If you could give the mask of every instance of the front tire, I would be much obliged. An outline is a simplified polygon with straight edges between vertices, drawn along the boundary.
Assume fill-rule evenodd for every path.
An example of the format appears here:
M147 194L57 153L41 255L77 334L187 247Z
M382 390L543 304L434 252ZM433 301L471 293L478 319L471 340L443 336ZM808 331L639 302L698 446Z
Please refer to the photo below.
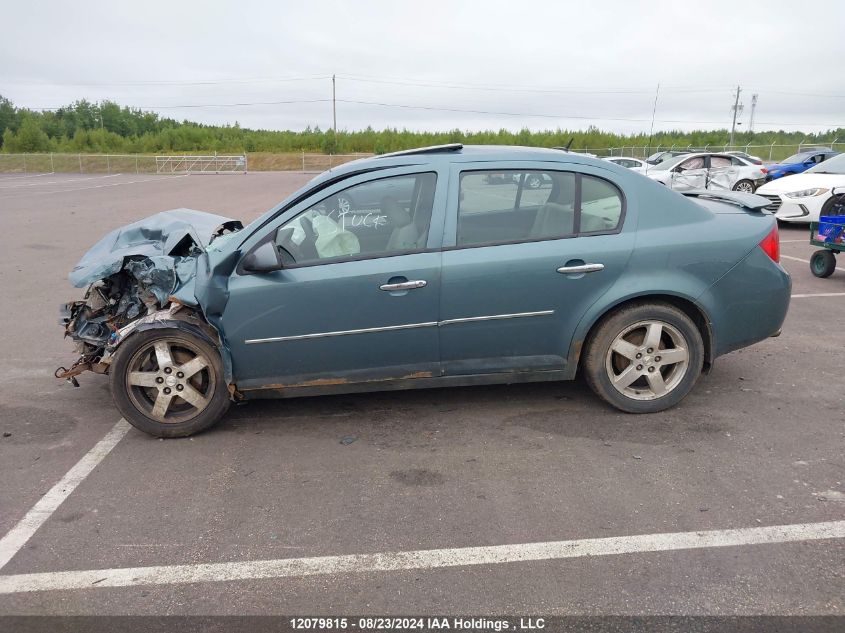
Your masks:
M586 346L583 367L588 384L598 396L619 410L631 413L651 413L661 411L676 405L689 393L701 372L704 356L703 338L695 323L682 311L666 303L640 303L623 308L603 319L592 334Z
M230 403L219 351L204 338L177 328L162 328L143 331L132 335L118 348L109 373L112 396L117 407L126 420L141 431L157 437L168 438L188 436L212 427L225 413Z
M820 278L826 278L832 275L836 267L836 259L832 251L823 249L815 251L811 257L810 264L810 268L813 275Z
M755 189L753 182L749 180L745 179L738 181L734 186L732 190L745 193L754 193Z

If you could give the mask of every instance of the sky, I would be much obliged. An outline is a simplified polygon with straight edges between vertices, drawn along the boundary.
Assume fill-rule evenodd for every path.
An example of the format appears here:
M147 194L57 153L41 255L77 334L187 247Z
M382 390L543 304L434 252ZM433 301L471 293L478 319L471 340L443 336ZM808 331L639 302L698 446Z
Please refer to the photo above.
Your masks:
M437 0L275 1L186 1L102 2L98 0L19 2L3 1L3 36L0 40L0 93L19 106L37 109L60 107L78 99L111 100L180 120L268 129L328 128L332 126L332 75L336 75L337 129L400 127L416 130L547 129L584 129L589 126L620 133L649 132L654 115L654 130L730 128L736 88L741 86L739 130L748 129L752 95L758 94L754 130L822 131L845 126L845 2L837 0L738 2L710 1L559 1Z

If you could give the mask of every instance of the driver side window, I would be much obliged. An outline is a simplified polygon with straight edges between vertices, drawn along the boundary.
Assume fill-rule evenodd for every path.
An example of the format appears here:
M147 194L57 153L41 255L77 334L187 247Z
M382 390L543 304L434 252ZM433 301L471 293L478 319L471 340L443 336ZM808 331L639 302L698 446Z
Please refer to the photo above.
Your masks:
M424 173L383 178L355 185L325 198L299 214L277 229L275 241L283 261L288 265L312 264L353 258L386 256L416 252L425 249L431 220L436 184L436 173Z

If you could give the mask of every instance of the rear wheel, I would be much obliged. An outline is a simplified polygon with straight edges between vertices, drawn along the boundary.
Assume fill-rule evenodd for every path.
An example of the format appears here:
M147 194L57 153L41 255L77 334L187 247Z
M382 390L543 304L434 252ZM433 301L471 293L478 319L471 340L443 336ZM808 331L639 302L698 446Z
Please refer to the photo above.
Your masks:
M746 193L754 193L755 188L753 182L749 180L745 179L741 180L734 185L733 190L736 191Z
M201 337L176 329L163 328L144 331L133 335L118 348L110 372L110 385L115 404L128 422L140 430L158 437L184 437L207 429L221 418L229 406L228 390L223 376L221 359L217 349Z
M826 278L834 273L836 266L836 260L832 251L823 249L815 251L811 257L810 264L810 268L813 275L820 278Z
M650 413L664 410L680 402L694 386L703 366L704 348L702 337L696 325L685 313L671 305L660 303L645 303L626 307L614 313L601 322L587 343L583 366L588 384L598 396L622 411L633 413Z
M526 186L531 189L536 189L540 188L543 183L543 179L541 175L537 174L529 174L526 179Z

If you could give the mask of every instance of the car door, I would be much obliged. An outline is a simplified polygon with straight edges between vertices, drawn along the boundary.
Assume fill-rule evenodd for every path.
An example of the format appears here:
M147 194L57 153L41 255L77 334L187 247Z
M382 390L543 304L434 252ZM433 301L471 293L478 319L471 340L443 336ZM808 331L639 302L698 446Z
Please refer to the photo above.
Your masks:
M729 156L711 155L706 157L707 173L707 177L706 188L716 190L731 190L739 178L740 169Z
M573 331L584 313L620 276L632 251L633 232L620 232L625 216L625 199L620 189L610 181L605 170L581 165L578 172L561 170L559 164L511 163L496 168L507 168L516 177L507 184L491 185L485 179L489 163L456 165L452 173L444 241L440 318L440 347L443 370L446 375L488 374L506 372L564 370ZM536 173L542 174L544 185L530 190L523 184Z
M438 248L442 230L446 183L435 170L419 173L407 167L354 177L303 201L248 239L242 250L244 254L272 239L283 258L283 269L254 275L239 269L231 276L223 322L232 356L234 377L241 391L270 386L278 388L331 385L397 378L436 376L440 371L437 329L441 258ZM346 224L336 203L342 192L361 202L386 189L385 179L414 180L412 195L406 203L386 195L371 210L382 222ZM368 231L379 231L383 238L377 241L366 239Z
M669 186L675 190L681 191L706 188L707 182L707 168L704 156L694 156L679 163L672 171Z

